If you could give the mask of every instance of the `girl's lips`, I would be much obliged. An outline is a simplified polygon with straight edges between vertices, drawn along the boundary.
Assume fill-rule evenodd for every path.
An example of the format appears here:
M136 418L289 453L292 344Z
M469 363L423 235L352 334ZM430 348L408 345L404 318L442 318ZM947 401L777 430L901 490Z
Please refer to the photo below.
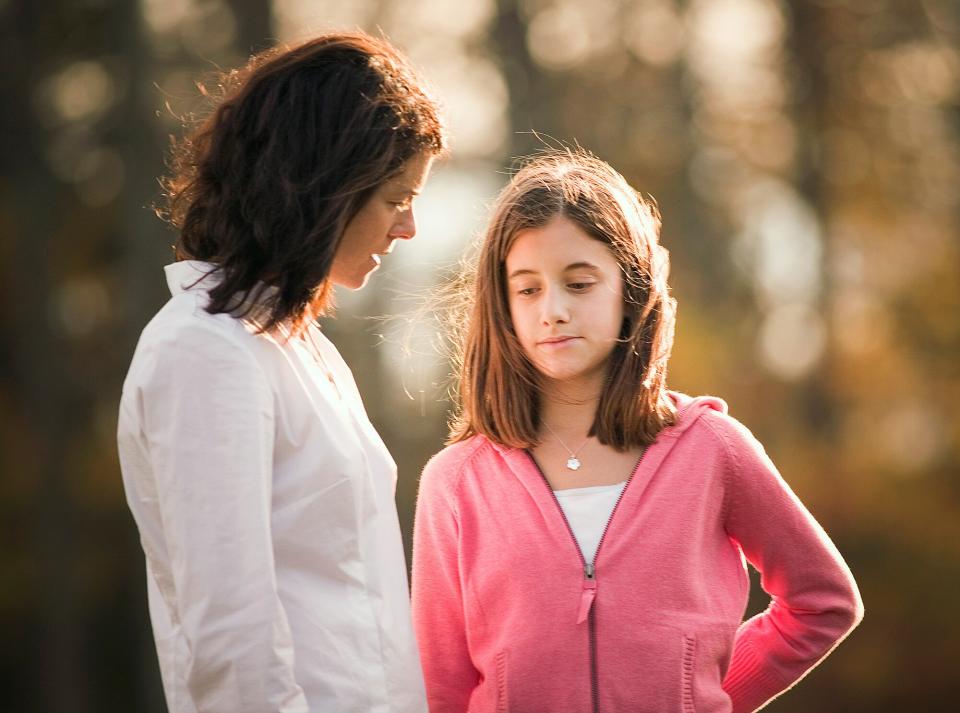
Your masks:
M551 338L539 342L539 346L547 348L557 348L569 345L581 338L578 337L571 336L567 337L561 337Z

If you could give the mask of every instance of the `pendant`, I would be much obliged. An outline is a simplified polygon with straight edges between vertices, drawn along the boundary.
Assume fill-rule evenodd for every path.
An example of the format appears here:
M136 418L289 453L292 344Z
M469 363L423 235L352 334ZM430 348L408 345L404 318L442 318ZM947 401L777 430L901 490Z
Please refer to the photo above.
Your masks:
M572 456L566 461L566 466L569 470L576 471L581 467L581 463L576 456Z

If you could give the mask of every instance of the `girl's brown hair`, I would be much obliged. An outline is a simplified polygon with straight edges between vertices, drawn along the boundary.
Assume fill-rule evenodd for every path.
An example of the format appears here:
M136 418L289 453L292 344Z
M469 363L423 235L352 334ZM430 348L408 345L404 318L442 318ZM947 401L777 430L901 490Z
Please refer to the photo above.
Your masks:
M164 200L159 213L179 229L176 258L215 262L220 279L210 292L209 313L236 312L244 316L259 302L268 309L264 330L290 319L295 329L328 309L333 290L327 278L346 226L378 187L403 170L405 163L422 151L434 154L444 151L444 136L436 105L426 94L405 59L387 42L362 33L326 34L291 48L276 48L254 56L244 67L220 77L220 102L206 120L173 147L171 175L163 180Z
M469 272L470 310L458 342L457 366L460 370L458 408L453 421L449 442L458 442L479 433L500 444L528 449L538 443L540 426L540 376L524 352L511 324L505 266L507 256L519 231L540 227L561 216L574 222L589 235L607 245L620 265L623 275L625 313L620 338L609 359L605 384L591 431L600 442L620 450L651 444L661 429L675 422L676 410L666 393L666 371L674 334L675 300L670 296L667 281L670 257L658 241L660 220L655 204L638 195L621 175L604 162L581 149L569 149L535 155L522 166L496 200L475 267Z

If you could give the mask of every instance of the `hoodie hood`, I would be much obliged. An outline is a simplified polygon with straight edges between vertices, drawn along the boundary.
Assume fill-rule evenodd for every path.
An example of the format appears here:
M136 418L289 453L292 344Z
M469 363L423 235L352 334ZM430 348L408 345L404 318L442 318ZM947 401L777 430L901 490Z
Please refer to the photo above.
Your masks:
M675 437L681 435L707 411L716 411L727 415L728 409L726 402L719 398L712 396L701 396L693 397L680 392L668 391L667 395L674 403L678 412L677 420L675 424L664 431L664 435L669 434Z

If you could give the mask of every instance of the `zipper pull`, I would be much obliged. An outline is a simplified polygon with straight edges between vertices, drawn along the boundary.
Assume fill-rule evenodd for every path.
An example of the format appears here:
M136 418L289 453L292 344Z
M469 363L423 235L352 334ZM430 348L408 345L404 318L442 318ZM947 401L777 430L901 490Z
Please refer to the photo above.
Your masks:
M585 564L583 587L581 594L579 610L578 609L577 625L586 621L594 601L596 594L597 584L594 569L592 563Z

